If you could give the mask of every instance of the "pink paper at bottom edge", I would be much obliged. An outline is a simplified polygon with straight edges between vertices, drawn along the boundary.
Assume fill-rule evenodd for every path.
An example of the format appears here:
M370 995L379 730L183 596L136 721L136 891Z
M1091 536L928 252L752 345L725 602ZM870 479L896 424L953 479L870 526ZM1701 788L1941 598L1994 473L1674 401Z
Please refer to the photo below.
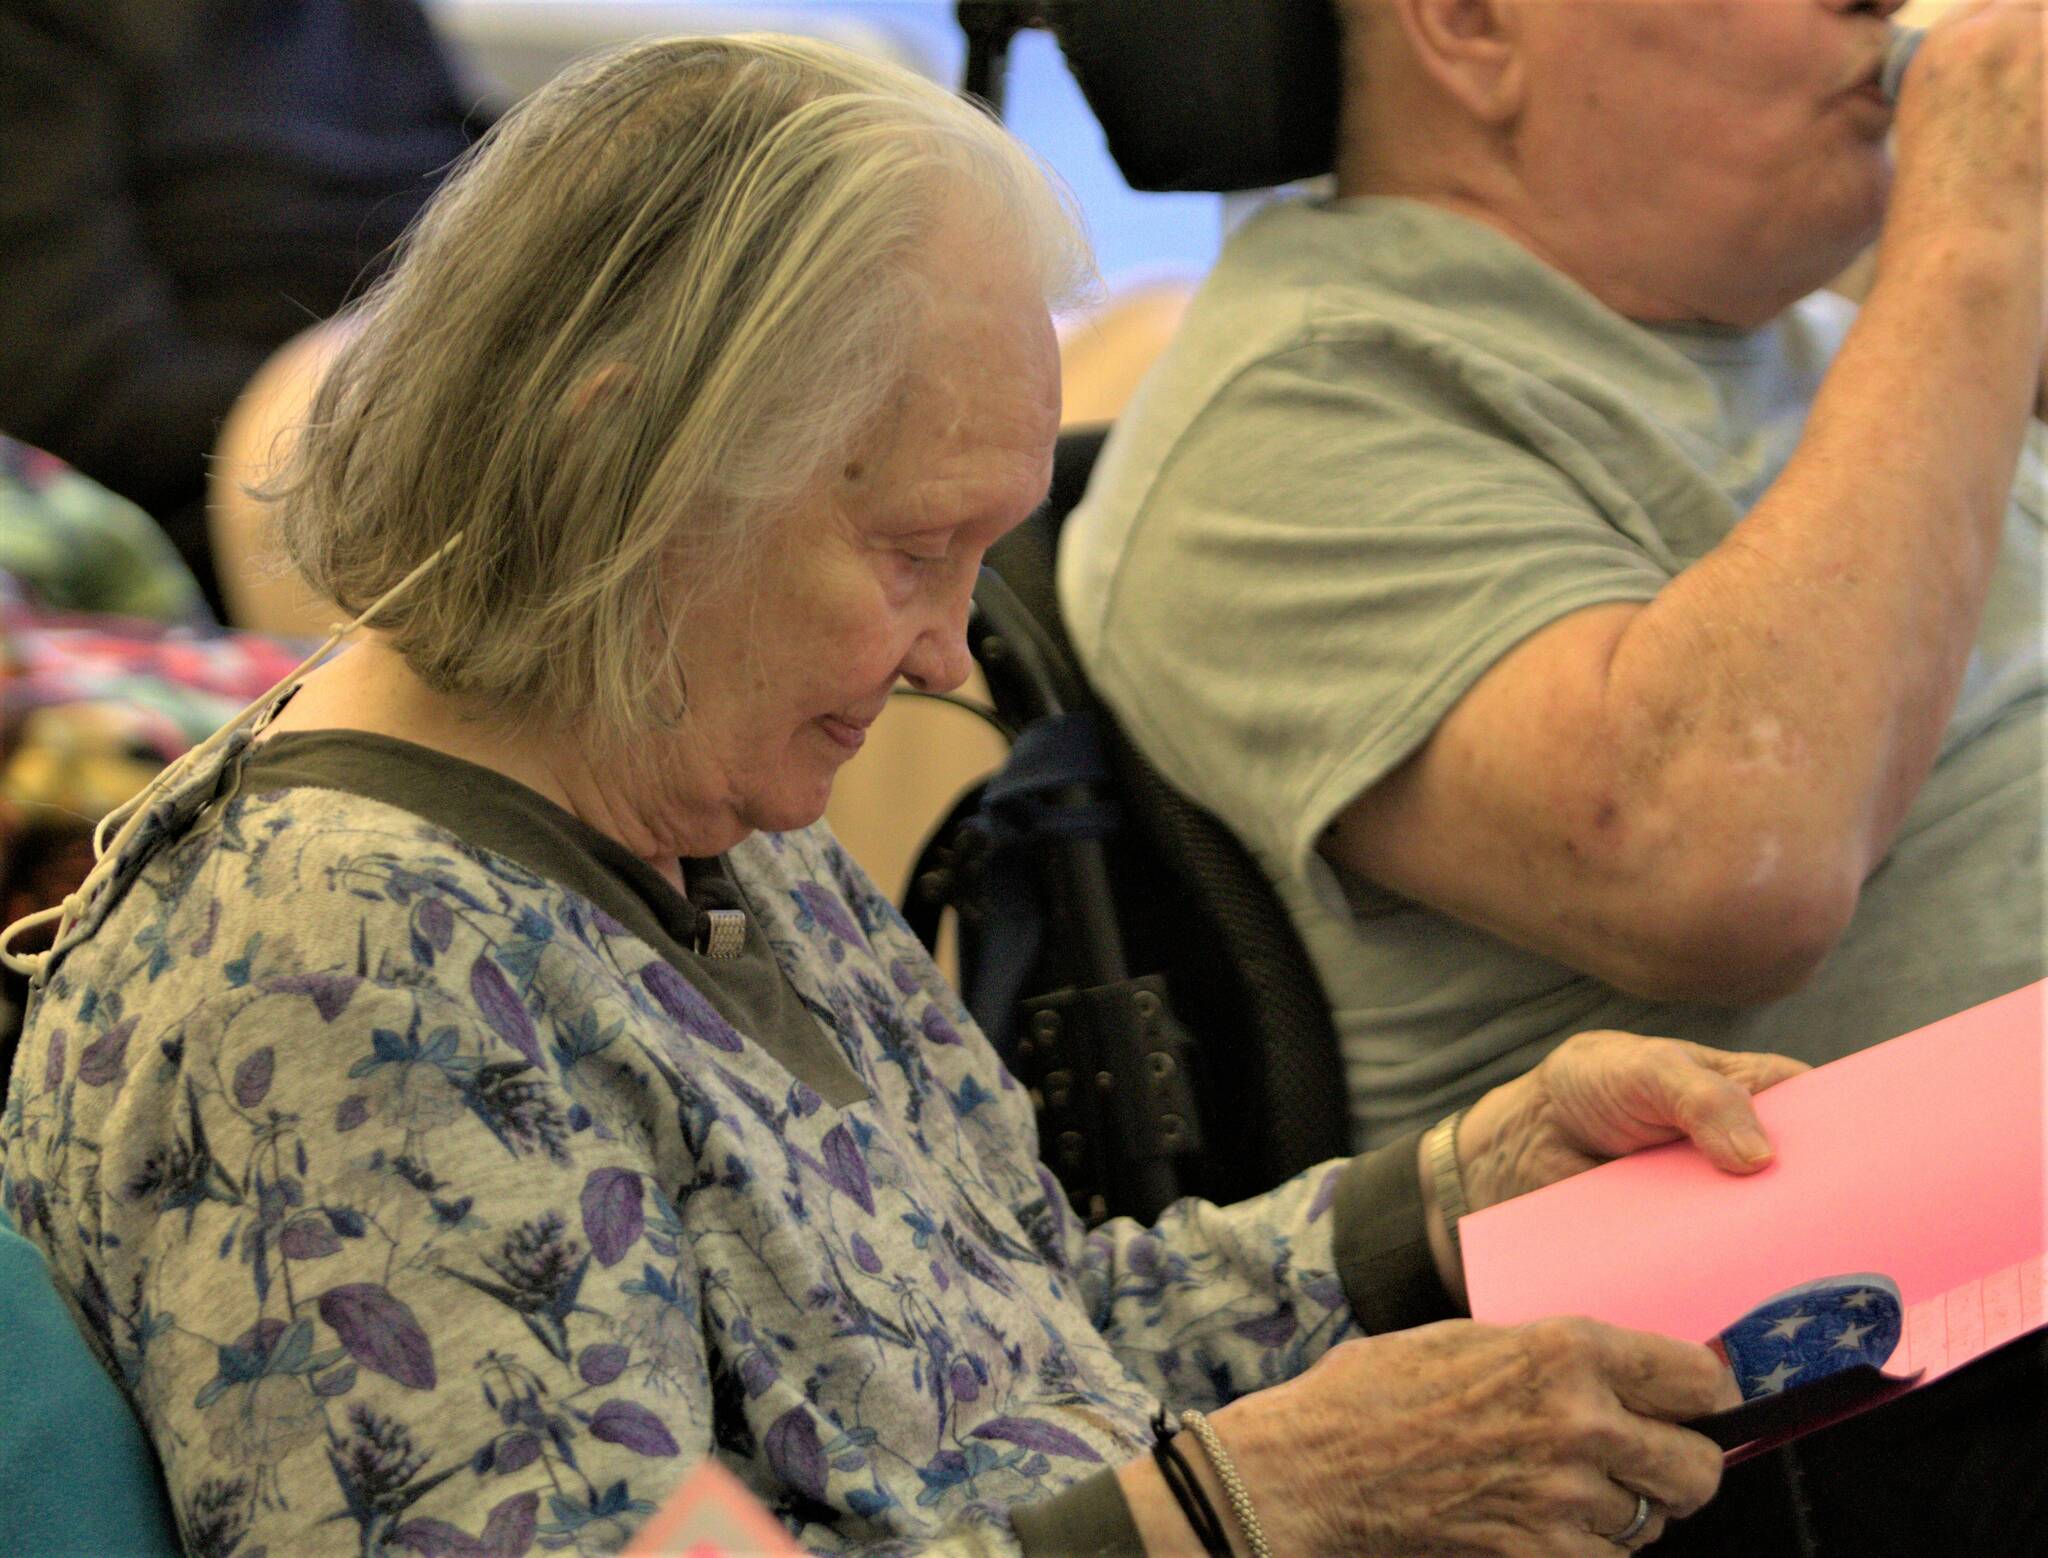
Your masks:
M1781 1084L1757 1098L1758 1113L1778 1150L1778 1161L1755 1177L1720 1174L1686 1142L1641 1153L1476 1214L1460 1226L1474 1317L1500 1324L1574 1312L1631 1327L1702 1341L1775 1292L1818 1277L1861 1270L1883 1272L1897 1281L1911 1318L1929 1302L2041 1257L2048 1242L2048 1152L2044 1152L2043 990L2041 982ZM1948 1347L1947 1371L1987 1348Z

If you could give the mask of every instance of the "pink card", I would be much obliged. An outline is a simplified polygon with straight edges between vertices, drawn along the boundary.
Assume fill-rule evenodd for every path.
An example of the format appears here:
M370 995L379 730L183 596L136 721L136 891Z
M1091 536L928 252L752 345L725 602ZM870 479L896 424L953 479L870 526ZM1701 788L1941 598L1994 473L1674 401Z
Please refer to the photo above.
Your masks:
M1474 1317L1499 1324L1569 1313L1703 1341L1769 1295L1818 1277L1860 1271L1884 1272L1896 1281L1906 1308L1905 1334L1886 1372L1924 1371L1923 1384L2044 1324L2048 1243L2048 1080L2044 1080L2044 984L2038 983L1784 1083L1757 1098L1758 1112L1778 1152L1776 1163L1752 1178L1721 1174L1686 1142L1644 1152L1468 1217L1460 1228Z
M801 1558L801 1551L782 1526L733 1474L713 1459L705 1458L683 1480L625 1550L622 1558L785 1558Z

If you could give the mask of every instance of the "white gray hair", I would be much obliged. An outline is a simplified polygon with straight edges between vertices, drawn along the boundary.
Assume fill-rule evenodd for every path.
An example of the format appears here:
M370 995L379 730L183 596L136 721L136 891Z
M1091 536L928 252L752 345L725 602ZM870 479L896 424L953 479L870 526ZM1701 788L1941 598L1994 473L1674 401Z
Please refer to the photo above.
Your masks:
M677 718L681 692L672 671L692 600L736 575L768 516L813 486L896 399L924 307L910 262L947 205L974 191L1057 307L1080 296L1094 274L1069 195L984 112L902 69L814 41L750 36L638 43L576 65L502 119L429 205L388 274L359 305L360 328L324 380L279 479L261 494L276 504L288 552L313 587L355 614L461 530L462 544L374 620L425 682L483 713L572 725L616 742Z

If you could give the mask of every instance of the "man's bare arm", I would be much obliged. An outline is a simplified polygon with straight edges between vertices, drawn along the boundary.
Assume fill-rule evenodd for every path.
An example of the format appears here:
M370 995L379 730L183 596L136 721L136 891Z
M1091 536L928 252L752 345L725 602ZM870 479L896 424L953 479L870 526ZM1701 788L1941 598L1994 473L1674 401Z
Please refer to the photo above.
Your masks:
M1832 946L1936 757L1980 621L2043 359L2039 10L2017 6L1931 38L1918 67L1927 80L1901 104L1899 176L1874 288L1817 401L1797 456L1727 540L1648 603L1583 610L1534 635L1482 677L1414 758L1346 809L1325 837L1324 853L1390 888L1641 995L1732 1002L1765 999L1794 987Z

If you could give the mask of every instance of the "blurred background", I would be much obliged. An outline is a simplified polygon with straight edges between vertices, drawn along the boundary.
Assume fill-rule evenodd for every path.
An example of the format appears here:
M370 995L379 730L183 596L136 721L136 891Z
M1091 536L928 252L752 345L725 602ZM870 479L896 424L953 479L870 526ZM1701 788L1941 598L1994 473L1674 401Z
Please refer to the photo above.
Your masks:
M576 54L614 40L664 33L764 30L808 33L895 59L940 82L959 83L966 47L951 0L825 0L757 5L677 0L423 0L436 25L486 88L504 102L536 86ZM1050 36L1032 31L1021 36L1012 49L1006 122L1070 183L1087 217L1105 279L1116 287L1202 272L1217 251L1220 199L1202 195L1140 195L1127 190Z

